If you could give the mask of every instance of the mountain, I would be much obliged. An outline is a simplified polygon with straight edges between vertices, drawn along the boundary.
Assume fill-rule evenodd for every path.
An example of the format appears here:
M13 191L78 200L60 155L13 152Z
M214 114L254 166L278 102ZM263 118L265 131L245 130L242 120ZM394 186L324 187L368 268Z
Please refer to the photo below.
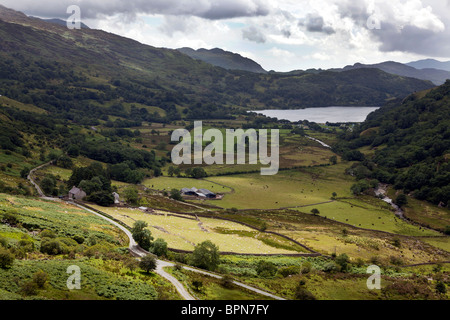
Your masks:
M416 93L402 100L393 101L385 106L370 114L365 121L351 133L345 134L342 138L348 141L343 144L350 149L357 149L361 147L372 149L372 155L368 155L364 165L367 169L361 170L367 178L376 179L381 182L391 184L398 190L402 190L406 194L411 194L420 199L445 206L449 205L450 198L450 79L446 83L434 89ZM341 144L340 149L346 150Z
M417 69L430 69L428 68L450 71L450 61L443 62L433 59L424 59L426 60L421 60L408 63L406 65L413 67Z
M67 25L67 21L60 19L55 18L53 19L40 19L42 20L46 22L47 22L60 25L62 26L66 26ZM87 25L81 22L80 26L84 29L90 29ZM39 19L38 17L37 19Z
M443 84L448 79L450 79L450 72L448 71L428 68L419 70L411 66L391 61L383 62L383 63L367 65L359 63L352 66L346 66L341 70L348 70L364 68L376 68L384 71L385 72L402 76L415 78L419 79L432 81L434 84L439 85Z
M243 57L238 54L230 52L217 48L209 50L205 49L201 49L195 50L187 47L178 49L178 50L194 59L203 61L210 64L229 70L239 70L252 72L257 73L266 73L267 71L262 68L259 64L252 60L248 58Z
M64 26L29 17L19 12L0 6L0 94L16 101L45 110L52 116L89 125L97 125L100 119L108 120L110 116L120 122L129 121L167 122L182 119L226 119L253 109L277 108L282 109L340 105L347 106L366 106L381 105L391 99L406 96L413 92L428 89L434 86L431 82L389 74L376 69L364 69L335 72L283 74L265 74L223 69L191 58L179 51L153 47L114 34L92 29L70 30ZM164 117L155 112L155 108L163 109Z

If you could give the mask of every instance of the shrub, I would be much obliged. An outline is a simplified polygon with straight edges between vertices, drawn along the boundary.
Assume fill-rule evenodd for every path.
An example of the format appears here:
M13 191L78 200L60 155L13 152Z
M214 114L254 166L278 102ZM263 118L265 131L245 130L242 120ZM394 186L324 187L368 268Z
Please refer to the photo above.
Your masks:
M49 280L49 277L47 273L42 270L39 270L39 271L33 274L33 281L37 286L39 288L43 288L48 280Z
M232 277L229 275L224 275L221 280L220 283L224 288L230 289L234 286Z
M306 261L308 262L304 262L301 267L301 273L304 274L308 273L310 272L312 267L310 262Z
M20 286L20 290L19 290L22 295L29 296L36 295L37 293L38 288L36 284L32 281L29 281L24 283Z
M8 250L1 247L0 248L0 268L5 269L9 268L13 265L15 258L13 254Z
M283 277L287 277L291 275L298 274L300 273L301 269L299 266L287 266L289 267L285 267L278 270L278 273L282 275Z
M436 290L438 293L445 294L447 292L446 287L444 283L445 282L439 281L436 284Z
M44 230L40 233L41 238L52 238L50 239L56 238L56 235L54 231L50 230L46 230L48 229Z
M63 254L68 252L67 248L63 243L58 240L54 239L50 240L45 239L41 242L41 246L40 250L43 254L44 253L51 255L54 255Z
M272 277L276 274L277 270L277 269L276 265L269 261L261 260L260 260L257 265L256 270L258 275L261 277L265 278Z
M323 269L324 272L328 272L330 273L339 271L340 267L333 261L326 264Z
M200 292L202 290L203 286L203 282L199 280L194 280L192 283L192 285L195 291Z
M305 283L304 281L298 284L295 290L295 294L294 295L296 300L316 300L316 299L312 293L304 287Z
M347 271L349 266L350 260L347 254L343 253L336 257L336 258L335 262L340 266L340 270L344 272Z

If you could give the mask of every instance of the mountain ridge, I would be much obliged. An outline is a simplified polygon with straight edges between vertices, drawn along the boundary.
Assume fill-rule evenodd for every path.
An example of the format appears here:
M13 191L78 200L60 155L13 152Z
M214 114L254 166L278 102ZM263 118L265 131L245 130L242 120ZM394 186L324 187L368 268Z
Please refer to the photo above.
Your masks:
M268 73L259 64L251 59L244 57L239 54L228 51L218 48L214 48L209 50L202 48L196 50L187 47L183 47L178 49L177 50L189 56L194 59L203 61L222 68L229 70L239 70L252 72L257 73Z

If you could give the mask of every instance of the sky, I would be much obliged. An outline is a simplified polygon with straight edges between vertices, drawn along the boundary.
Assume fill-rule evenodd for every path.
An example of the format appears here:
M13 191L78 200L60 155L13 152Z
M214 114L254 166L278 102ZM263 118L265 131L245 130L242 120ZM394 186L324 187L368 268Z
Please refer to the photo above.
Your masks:
M155 47L176 48L184 47L212 49L216 47L241 54L258 62L265 70L286 71L314 68L339 68L356 63L377 63L385 61L396 61L404 63L426 58L432 58L443 61L450 60L450 0L240 0L55 0L0 0L0 4L33 16L48 18L68 18L67 8L72 5L80 6L81 20L91 28L100 29L127 37Z

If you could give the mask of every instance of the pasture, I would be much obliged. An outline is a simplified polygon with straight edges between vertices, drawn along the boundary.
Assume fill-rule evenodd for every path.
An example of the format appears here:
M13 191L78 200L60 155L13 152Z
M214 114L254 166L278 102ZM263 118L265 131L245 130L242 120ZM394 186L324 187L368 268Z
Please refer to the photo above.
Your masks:
M306 250L292 242L278 236L267 234L234 222L219 219L199 217L197 221L195 217L156 211L155 214L144 213L138 209L120 208L105 208L93 206L95 208L108 214L130 226L136 221L141 220L147 222L149 230L151 231L154 238L163 238L168 244L169 248L192 251L195 245L204 241L209 240L216 244L221 252L229 252L247 254L288 254L306 252Z

